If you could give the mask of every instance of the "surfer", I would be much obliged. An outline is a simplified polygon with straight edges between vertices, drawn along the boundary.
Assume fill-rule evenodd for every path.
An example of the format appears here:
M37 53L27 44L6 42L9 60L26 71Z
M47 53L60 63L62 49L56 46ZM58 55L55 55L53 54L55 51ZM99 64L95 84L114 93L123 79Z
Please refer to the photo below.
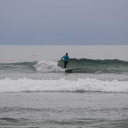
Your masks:
M68 63L69 59L68 53L65 53L67 54L63 56L60 60L61 62L64 58L64 67L65 69Z

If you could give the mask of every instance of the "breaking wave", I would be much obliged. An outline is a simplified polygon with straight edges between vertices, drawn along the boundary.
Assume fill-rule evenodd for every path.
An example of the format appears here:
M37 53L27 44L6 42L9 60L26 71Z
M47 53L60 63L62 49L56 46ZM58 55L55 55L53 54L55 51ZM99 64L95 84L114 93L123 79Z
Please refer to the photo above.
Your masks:
M84 59L77 59L73 58L75 59L71 59L71 63L69 62L67 66L67 68L71 68L73 69L73 73L84 73L101 74L112 74L110 73L119 74L124 74L128 75L128 61L116 60L118 59L110 60L102 60ZM10 63L0 63L0 72L3 71L7 71L12 72L10 71L21 72L60 72L64 71L63 68L63 61L36 61L32 62L28 62Z
M116 80L110 81L104 81L96 79L87 78L87 79L69 80L67 80L64 78L57 80L49 79L51 80L45 79L38 80L23 78L25 79L14 79L6 78L0 80L0 93L10 93L27 92L99 92L116 93L128 93L128 81L120 81Z
M37 71L44 72L55 72L64 71L61 67L57 66L57 62L53 61L40 61L38 62L34 65L34 66Z
M112 73L117 74L128 74L128 61L124 61L116 59L112 60L102 60L98 59L100 60L86 59L77 59L73 58L75 59L71 59L71 64L70 61L67 67L68 68L73 68L73 72L78 73L85 73L100 74ZM63 62L58 62L58 66L63 67Z

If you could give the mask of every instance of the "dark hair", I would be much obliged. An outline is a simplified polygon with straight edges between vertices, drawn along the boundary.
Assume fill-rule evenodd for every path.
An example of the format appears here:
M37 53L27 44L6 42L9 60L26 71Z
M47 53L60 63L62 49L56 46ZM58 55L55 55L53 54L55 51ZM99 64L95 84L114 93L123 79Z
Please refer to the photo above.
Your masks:
M68 55L68 53L65 54Z

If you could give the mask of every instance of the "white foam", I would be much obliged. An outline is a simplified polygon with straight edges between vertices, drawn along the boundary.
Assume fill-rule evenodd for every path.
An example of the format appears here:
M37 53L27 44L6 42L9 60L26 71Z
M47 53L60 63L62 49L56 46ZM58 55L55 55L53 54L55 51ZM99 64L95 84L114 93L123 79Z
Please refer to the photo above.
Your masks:
M36 65L33 66L35 67L37 71L46 72L52 72L50 71L57 72L64 71L64 70L56 65L59 63L52 61L39 61L39 63L38 61Z
M27 78L14 80L12 79L7 78L5 79L0 80L0 93L15 92L28 92L26 91L33 92L37 92L35 91L44 92L87 92L85 91L92 92L110 92L127 93L128 91L128 81L119 81L115 80L111 81L101 81L101 80L86 78L88 79L78 79L77 81L65 80L64 78L59 80L47 80L43 79L43 80L25 79Z

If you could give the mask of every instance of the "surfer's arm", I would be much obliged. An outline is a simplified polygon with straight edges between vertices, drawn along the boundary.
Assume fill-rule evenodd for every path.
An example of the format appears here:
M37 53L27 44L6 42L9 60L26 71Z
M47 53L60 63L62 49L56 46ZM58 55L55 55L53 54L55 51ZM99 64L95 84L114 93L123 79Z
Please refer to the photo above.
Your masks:
M63 60L63 56L60 60L61 62Z

